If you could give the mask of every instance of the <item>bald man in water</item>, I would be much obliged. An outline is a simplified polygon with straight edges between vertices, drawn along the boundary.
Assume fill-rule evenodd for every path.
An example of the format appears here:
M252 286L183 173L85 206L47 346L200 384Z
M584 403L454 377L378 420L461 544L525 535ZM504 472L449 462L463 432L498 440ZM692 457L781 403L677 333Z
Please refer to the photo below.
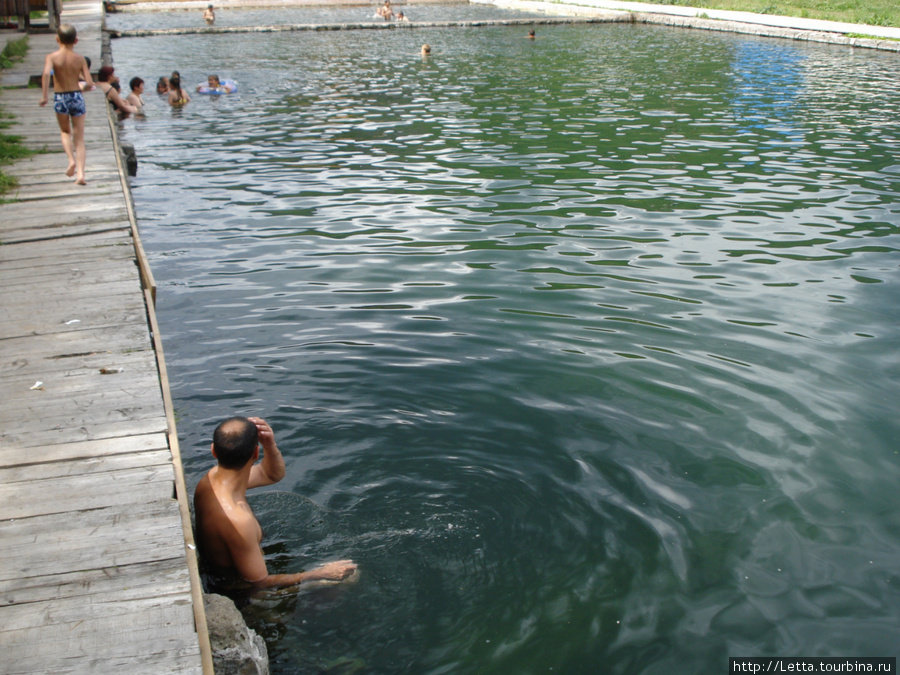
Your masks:
M261 547L262 529L246 500L246 490L276 483L285 476L285 464L274 438L273 430L263 419L235 417L222 422L214 432L212 451L217 463L197 485L194 498L197 542L204 563L222 577L238 577L252 587L258 589L290 586L309 581L337 582L350 578L358 568L351 560L335 561L306 572L290 574L269 574ZM258 463L261 444L264 456Z

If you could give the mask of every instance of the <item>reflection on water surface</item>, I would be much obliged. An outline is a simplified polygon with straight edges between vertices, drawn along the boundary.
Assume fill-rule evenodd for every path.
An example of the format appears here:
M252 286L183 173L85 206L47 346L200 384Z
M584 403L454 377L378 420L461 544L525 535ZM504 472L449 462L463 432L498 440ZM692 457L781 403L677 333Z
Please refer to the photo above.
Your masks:
M177 68L190 83L213 71L242 85L237 96L196 99L177 112L151 99L146 118L123 123L142 163L132 188L159 289L159 309L189 480L194 484L209 465L208 438L216 421L232 412L262 414L273 424L289 466L279 491L258 497L271 568L283 572L332 557L353 557L364 571L355 588L274 601L247 611L267 637L276 673L321 672L340 663L374 673L725 672L728 655L896 656L900 637L900 537L896 406L900 143L897 56L698 32L617 25L541 28L534 42L519 28L174 37L115 41L116 72L152 79ZM428 60L417 55L423 41L435 48Z

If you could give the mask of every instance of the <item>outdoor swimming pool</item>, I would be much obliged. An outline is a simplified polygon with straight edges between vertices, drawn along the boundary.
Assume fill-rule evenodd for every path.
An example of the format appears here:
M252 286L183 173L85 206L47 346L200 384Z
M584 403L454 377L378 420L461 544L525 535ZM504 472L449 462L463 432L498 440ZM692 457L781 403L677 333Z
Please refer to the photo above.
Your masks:
M159 286L159 314L190 485L210 466L209 439L217 421L236 412L269 419L288 462L287 479L257 500L271 569L282 573L340 556L356 559L363 572L358 585L335 592L274 599L247 612L268 641L274 672L457 673L725 673L729 655L896 656L900 637L900 514L897 404L900 213L900 86L897 55L722 34L631 25L541 27L532 42L523 27L161 37L113 41L117 73L151 81L177 68L190 84L213 72L238 81L241 92L171 110L149 93L147 117L123 122L123 140L135 144L141 167L132 182L142 234ZM435 47L431 59L417 54L424 41Z

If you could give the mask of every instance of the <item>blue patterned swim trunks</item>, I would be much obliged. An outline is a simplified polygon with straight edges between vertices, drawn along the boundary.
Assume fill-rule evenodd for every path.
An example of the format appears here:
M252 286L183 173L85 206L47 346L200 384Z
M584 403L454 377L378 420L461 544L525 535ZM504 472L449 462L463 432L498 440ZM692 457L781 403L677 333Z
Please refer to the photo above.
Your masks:
M54 94L54 109L56 113L73 117L81 116L86 114L86 108L83 96L80 91L73 91L71 92L62 92Z

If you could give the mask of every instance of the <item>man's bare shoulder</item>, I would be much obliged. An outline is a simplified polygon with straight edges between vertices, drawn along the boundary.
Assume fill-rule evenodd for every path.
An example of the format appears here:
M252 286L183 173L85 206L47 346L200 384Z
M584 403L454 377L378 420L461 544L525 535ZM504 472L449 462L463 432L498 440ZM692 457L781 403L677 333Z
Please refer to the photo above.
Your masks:
M215 498L209 477L209 472L207 472L199 482L195 488L194 495L195 503L199 502L203 502L209 499L210 497Z
M194 500L195 510L215 519L224 518L243 536L248 532L255 534L259 527L258 522L249 505L245 499L233 500L229 494L225 491L215 489L215 468L212 468L200 481L195 489ZM218 492L223 492L222 496Z

